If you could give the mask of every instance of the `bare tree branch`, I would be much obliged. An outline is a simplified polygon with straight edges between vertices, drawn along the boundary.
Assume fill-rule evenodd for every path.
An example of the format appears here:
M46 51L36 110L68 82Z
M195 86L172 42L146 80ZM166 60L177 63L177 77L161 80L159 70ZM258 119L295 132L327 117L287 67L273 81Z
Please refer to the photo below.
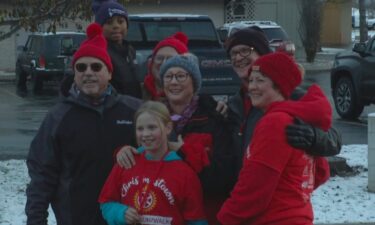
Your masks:
M8 26L11 28L0 34L0 41L8 38L18 31L23 28L30 31L37 31L39 26L42 24L48 24L47 31L55 32L58 24L67 19L75 20L79 18L81 20L90 20L92 15L91 10L91 0L14 0L7 10L0 11L0 26Z
M10 37L22 28L18 25L17 25L13 27L11 27L9 31L5 33L4 34L0 33L0 41L6 39Z

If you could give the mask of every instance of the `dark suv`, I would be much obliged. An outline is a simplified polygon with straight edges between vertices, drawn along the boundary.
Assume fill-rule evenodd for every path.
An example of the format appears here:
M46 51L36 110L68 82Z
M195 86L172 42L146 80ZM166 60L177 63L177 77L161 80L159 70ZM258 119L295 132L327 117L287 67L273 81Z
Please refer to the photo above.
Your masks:
M26 82L29 78L31 82L31 88L34 93L42 90L44 81L51 80L61 80L64 74L72 73L70 62L71 57L80 44L86 37L85 33L73 32L56 32L58 33L34 34L29 35L25 46L21 46L16 63L16 77L17 87L19 91L26 92Z
M333 67L331 71L331 88L336 110L341 117L345 119L356 119L362 113L364 106L375 103L375 36L366 43L359 43L355 44L352 52L346 52L338 53L335 57Z

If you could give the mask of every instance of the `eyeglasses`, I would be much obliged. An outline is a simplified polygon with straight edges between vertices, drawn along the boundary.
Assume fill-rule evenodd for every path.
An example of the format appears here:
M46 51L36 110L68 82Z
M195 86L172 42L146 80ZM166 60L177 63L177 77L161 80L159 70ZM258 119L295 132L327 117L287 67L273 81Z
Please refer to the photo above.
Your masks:
M102 70L103 66L103 64L96 62L94 63L89 64L83 63L78 63L75 65L75 69L79 72L81 72L81 73L86 71L89 65L91 69L94 72L98 72Z
M179 82L183 82L188 79L189 73L179 72L175 74L171 73L168 73L164 75L163 80L166 82L171 82L173 79L174 76L178 83Z
M162 64L162 63L172 57L172 56L157 55L154 57L154 63L158 64Z
M246 57L250 55L254 50L254 48L252 47L245 47L243 48L242 48L238 50L231 50L229 54L230 54L230 57L233 61L238 54L242 57Z

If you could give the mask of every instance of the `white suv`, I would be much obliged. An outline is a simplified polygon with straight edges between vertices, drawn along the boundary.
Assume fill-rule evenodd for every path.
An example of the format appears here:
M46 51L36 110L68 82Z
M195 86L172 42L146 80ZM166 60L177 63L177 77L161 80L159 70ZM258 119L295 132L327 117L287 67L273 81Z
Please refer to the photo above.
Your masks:
M276 23L272 21L236 21L238 22L227 23L223 24L223 26L216 28L222 41L225 41L230 35L239 30L248 27L257 26L262 29L266 36L269 41L271 49L275 51L282 51L294 57L295 50L295 46L293 42L289 38L287 34L281 26Z

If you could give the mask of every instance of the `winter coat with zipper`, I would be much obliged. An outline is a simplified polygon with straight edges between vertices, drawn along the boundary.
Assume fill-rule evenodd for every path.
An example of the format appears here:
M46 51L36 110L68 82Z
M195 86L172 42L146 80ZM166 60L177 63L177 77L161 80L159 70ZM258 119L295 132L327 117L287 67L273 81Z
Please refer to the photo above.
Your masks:
M132 97L119 95L114 90L106 96L102 104L92 106L82 94L77 94L70 88L72 80L68 79L63 83L61 100L49 111L31 144L27 160L27 164L31 181L27 188L27 196L26 211L28 225L47 225L47 210L50 203L59 225L80 225L84 224L97 225L106 225L102 217L97 200L101 189L114 163L113 156L113 151L116 147L124 145L135 145L133 118L135 111L140 106L140 101Z
M122 45L112 42L108 41L108 45L107 49L110 56L113 67L113 70L111 82L112 86L116 89L118 93L132 96L137 98L142 99L142 92L141 85L137 77L136 58L135 51L133 47L124 39Z
M218 215L219 220L223 225L246 224L276 224L280 225L299 224L313 224L313 213L311 201L311 194L315 188L329 179L329 168L327 160L323 157L317 157L309 155L305 152L292 147L286 141L285 127L292 122L294 117L298 117L307 122L325 131L332 125L332 109L328 100L317 85L313 85L303 97L297 101L288 100L272 102L265 111L265 116L261 118L255 127L253 137L245 151L244 164L231 196L223 205Z
M224 117L216 111L217 102L210 96L206 95L199 95L198 107L182 130L181 134L184 142L184 144L179 152L182 152L184 161L191 165L198 174L203 188L204 204L209 224L216 224L216 215L221 205L228 196L234 184L234 156L232 152L231 140L229 132L226 126Z

